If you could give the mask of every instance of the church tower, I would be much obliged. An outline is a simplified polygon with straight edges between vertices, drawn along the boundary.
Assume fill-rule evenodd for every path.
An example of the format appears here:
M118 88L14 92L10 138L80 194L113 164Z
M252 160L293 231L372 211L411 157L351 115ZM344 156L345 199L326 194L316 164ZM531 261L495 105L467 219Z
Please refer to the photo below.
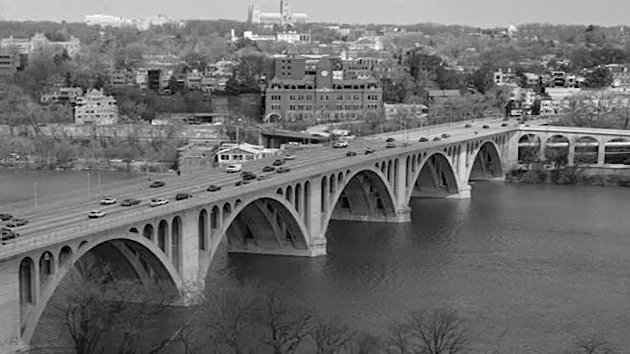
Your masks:
M285 26L288 25L292 25L293 20L290 5L290 0L281 0L280 3L280 13L282 17L282 21Z

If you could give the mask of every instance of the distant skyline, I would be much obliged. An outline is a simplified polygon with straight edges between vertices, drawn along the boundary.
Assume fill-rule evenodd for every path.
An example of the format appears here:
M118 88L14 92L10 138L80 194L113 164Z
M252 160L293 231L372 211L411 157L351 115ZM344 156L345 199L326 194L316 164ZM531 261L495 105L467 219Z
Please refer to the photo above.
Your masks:
M593 24L607 26L629 24L630 20L627 15L630 11L630 1L623 0L437 0L291 0L292 11L307 13L313 22L370 23L408 24L429 22L443 24L458 24L482 27L494 27L536 22L542 22L556 24ZM245 21L248 4L259 4L264 12L278 11L280 0L132 0L64 0L57 2L46 0L22 0L4 3L2 18L9 20L44 20L76 22L82 22L85 15L104 14L134 18L163 14L178 19L228 19Z

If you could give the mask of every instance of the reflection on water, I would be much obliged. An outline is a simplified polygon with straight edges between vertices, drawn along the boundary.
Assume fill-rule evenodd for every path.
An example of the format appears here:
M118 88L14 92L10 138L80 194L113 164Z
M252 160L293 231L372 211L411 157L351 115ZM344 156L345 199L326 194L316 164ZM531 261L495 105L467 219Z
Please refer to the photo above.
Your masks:
M229 271L232 281L262 283L280 290L285 296L300 300L326 315L338 315L355 328L380 332L389 321L412 309L428 309L441 306L455 307L471 320L475 341L475 352L491 352L500 333L508 329L502 341L503 353L548 353L566 349L576 337L596 333L605 336L618 346L630 349L630 339L624 333L630 322L630 312L626 310L628 302L630 262L630 221L626 209L630 189L525 185L506 185L499 183L476 183L471 200L424 199L412 201L412 222L407 224L377 224L353 222L334 222L328 230L328 256L312 259L268 256L226 255L225 250L219 250L209 277ZM45 325L37 330L43 334L54 329Z

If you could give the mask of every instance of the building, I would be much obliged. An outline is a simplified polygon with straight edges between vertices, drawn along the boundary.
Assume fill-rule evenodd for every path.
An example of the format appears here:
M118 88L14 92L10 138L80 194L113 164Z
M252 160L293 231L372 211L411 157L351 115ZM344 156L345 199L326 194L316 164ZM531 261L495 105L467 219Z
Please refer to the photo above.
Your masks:
M610 70L613 80L612 87L630 87L630 73L627 67L623 65L617 64L610 64L605 67Z
M76 103L77 98L83 96L83 92L82 88L78 87L61 87L49 92L45 93L41 95L40 100L41 104L48 104L52 103L63 104L71 104Z
M333 69L332 61L328 58L321 58L317 65L317 72L315 76L304 76L304 58L287 58L276 59L276 76L269 84L266 90L265 101L265 120L269 122L278 120L291 121L314 118L321 122L358 119L368 114L382 115L382 90L375 79L361 80L335 80L332 73Z
M89 26L111 27L120 28L128 27L129 28L135 28L139 30L147 30L151 27L154 26L173 25L178 27L182 27L185 25L184 21L172 19L164 15L160 15L137 19L128 19L123 17L95 14L97 15L86 15L84 21Z
M266 148L262 146L254 145L246 143L240 143L236 144L230 143L223 143L216 154L216 161L221 164L241 163L277 155L280 149Z
M0 40L0 48L7 50L17 49L20 54L28 55L37 49L46 48L53 46L57 46L66 50L69 56L73 57L80 51L80 40L72 35L69 40L65 42L54 42L49 40L43 33L37 32L31 39L15 38L11 37Z
M420 104L384 104L384 111L386 120L392 120L398 118L402 115L409 116L420 119L426 117L428 114L429 110L427 106Z
M0 53L0 78L4 79L8 79L12 80L15 76L19 65L19 54L15 53Z
M433 104L443 104L451 100L461 99L462 95L459 90L428 90L428 97L429 101Z
M284 32L280 32L276 34L276 39L278 42L297 43L311 43L311 33L299 33L295 31L286 31Z
M495 85L500 86L517 86L516 80L516 76L512 71L509 67L505 73L502 69L498 69L500 70L496 72L494 72L494 77L493 75Z
M262 12L259 5L250 5L248 8L247 22L251 24L274 25L290 26L296 23L306 23L309 19L308 15L301 13L292 13L290 6L290 0L281 0L279 12Z
M119 116L115 98L104 95L103 90L99 90L93 89L85 94L85 95L76 99L75 112L75 124L79 125L83 124L108 125L117 124Z
M353 42L349 46L349 51L355 52L366 51L370 50L373 51L380 51L384 49L383 44L380 38L376 37L363 37Z

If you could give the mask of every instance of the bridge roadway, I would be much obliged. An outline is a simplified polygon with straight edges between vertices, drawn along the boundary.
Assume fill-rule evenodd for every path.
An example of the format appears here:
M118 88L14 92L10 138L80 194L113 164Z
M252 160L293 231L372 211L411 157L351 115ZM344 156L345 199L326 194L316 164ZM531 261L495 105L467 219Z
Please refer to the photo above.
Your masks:
M265 173L273 177L263 181L254 181L248 185L236 187L235 183L241 179L240 174L227 174L223 168L203 174L164 177L159 179L165 182L166 186L159 188L149 188L150 181L146 180L110 189L105 184L102 195L89 197L78 197L49 204L42 205L38 208L31 207L2 210L11 214L18 218L25 218L29 220L29 224L14 229L21 235L17 239L10 241L5 245L0 245L0 259L15 253L10 251L26 241L50 234L77 229L86 230L94 225L114 227L117 221L122 221L132 216L140 216L138 212L151 210L157 212L169 205L151 208L149 204L150 198L167 198L170 204L187 204L186 201L175 201L174 197L178 193L189 193L193 195L192 201L198 201L199 197L206 199L208 203L229 195L234 195L234 190L251 188L255 185L271 186L287 182L295 178L295 173L305 177L323 168L322 164L343 166L343 161L350 159L372 158L386 153L393 154L403 149L401 141L397 140L397 148L389 149L385 147L385 136L380 137L358 138L350 142L349 149L333 149L330 145L295 151L296 159L286 162L285 166L291 168L290 172L282 174ZM430 148L454 141L482 136L516 128L513 122L506 127L502 127L500 122L484 123L490 125L490 129L482 129L482 124L477 122L470 128L465 128L466 121L441 130L434 127L432 134L426 134L421 130L406 135L414 138L407 141L414 146ZM257 174L262 174L262 168L272 163L275 157L250 161L243 164L243 170L251 171ZM102 219L91 220L87 218L87 211L96 209L104 211L108 214ZM118 200L116 204L109 206L100 206L99 202L102 196L112 196ZM142 201L138 206L124 207L119 204L124 198L134 198ZM436 142L432 142L432 138L446 132L452 137ZM222 186L221 192L209 192L205 190L211 184ZM375 155L365 157L364 152L367 147L375 148ZM417 136L426 136L431 141L422 143L418 142ZM357 151L357 157L346 157L348 151Z

